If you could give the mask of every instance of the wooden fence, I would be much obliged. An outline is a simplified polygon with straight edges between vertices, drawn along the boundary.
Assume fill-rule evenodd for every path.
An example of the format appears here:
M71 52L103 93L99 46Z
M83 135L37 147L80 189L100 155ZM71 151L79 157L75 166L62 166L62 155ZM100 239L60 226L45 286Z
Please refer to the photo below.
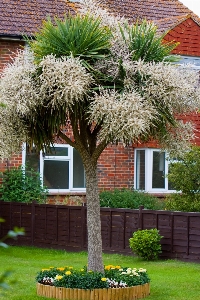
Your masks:
M103 247L103 252L130 254L129 239L136 230L156 228L160 230L160 233L163 237L161 241L162 245L162 252L161 257L166 258L178 258L184 260L196 261L200 260L200 213L189 213L165 211L157 211L142 209L142 206L139 210L123 209L101 208L102 235ZM8 231L16 226L25 228L25 235L19 237L16 241L10 240L9 244L35 246L49 248L65 249L71 251L78 251L87 250L86 206L73 206L37 204L33 203L31 204L7 202L0 201L0 217L7 221L0 224L0 238L6 235Z

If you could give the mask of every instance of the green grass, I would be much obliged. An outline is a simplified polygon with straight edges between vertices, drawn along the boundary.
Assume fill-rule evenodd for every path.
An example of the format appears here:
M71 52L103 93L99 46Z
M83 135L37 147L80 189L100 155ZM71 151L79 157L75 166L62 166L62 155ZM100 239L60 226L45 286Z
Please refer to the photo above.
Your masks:
M13 285L11 290L4 295L0 295L0 299L5 300L43 300L47 298L36 296L35 279L36 273L43 268L46 268L50 266L59 267L68 265L78 268L83 267L87 262L87 252L75 253L66 252L61 250L42 249L31 247L10 247L7 249L0 248L0 274L7 269L11 269L14 271L10 279L17 279L17 283ZM171 260L151 262L147 262L132 256L126 256L114 254L103 254L104 265L111 264L140 268L138 267L146 268L151 281L151 295L146 299L151 300L200 300L200 264L177 261L178 260Z

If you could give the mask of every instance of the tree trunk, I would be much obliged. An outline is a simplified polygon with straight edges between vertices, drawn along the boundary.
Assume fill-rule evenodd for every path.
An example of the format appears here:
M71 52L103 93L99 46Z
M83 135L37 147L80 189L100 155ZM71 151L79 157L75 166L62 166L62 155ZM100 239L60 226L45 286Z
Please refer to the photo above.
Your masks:
M88 242L88 270L104 272L102 257L102 245L101 228L100 209L100 205L98 185L97 167L97 163L93 164L89 161L85 162L86 185L87 212L87 220Z

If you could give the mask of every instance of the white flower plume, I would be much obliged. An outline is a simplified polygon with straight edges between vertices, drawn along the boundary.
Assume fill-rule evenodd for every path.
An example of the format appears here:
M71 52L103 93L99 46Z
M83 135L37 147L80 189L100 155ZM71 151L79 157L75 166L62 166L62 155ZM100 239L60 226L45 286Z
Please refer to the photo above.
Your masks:
M42 72L40 76L40 95L44 100L44 102L48 101L48 105L51 105L52 108L58 107L61 105L66 104L66 106L70 106L76 101L82 101L90 86L93 80L92 77L81 64L81 62L78 58L68 57L54 58L56 57L52 55L48 55L41 61L39 65L42 68Z
M13 60L11 63L6 66L2 73L0 84L0 102L13 107L17 113L23 114L27 114L30 108L31 108L40 100L39 93L39 87L33 77L34 73L35 75L36 68L33 62L33 57L32 53L26 50L27 51L19 51L17 56Z
M12 108L9 106L0 106L0 159L2 160L10 157L14 154L13 153L17 154L21 153L21 148L22 142L26 140L26 130L25 126L24 126L13 112Z
M192 142L194 141L195 135L195 127L193 123L189 122L184 123L182 120L178 120L177 123L177 127L170 127L167 135L163 136L160 137L160 142L162 146L163 150L167 150L167 153L168 151L170 157L174 158L175 157L180 157L187 151L191 150Z
M137 93L133 90L129 91L126 91L122 94L114 90L102 90L100 94L96 94L94 97L94 101L91 102L90 109L90 121L98 124L102 122L102 127L99 138L101 140L105 139L116 140L132 141L136 139L141 135L148 133L150 127L152 122L156 115L154 108Z
M143 83L140 88L141 92L143 96L154 104L158 104L161 108L163 107L168 109L172 114L183 113L187 113L190 111L195 111L200 108L200 89L198 85L199 75L196 71L189 69L189 67L179 67L176 65L168 64L163 62L157 63L152 62L150 63L146 63L140 60L139 61L132 63L131 62L124 65L129 79L133 79L138 72L141 77Z

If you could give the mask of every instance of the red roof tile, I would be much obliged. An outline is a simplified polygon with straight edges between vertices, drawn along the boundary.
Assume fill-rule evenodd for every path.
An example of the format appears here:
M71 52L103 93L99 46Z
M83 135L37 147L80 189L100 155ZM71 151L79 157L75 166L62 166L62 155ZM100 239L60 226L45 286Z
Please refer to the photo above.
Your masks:
M11 35L16 36L21 35L25 33L29 35L33 35L41 25L42 21L48 16L54 17L55 16L62 17L69 12L74 14L75 8L75 4L68 1L62 0L0 0L0 35Z
M141 21L142 19L146 19L153 22L159 26L160 31L165 31L170 29L177 25L181 20L186 18L189 14L193 19L196 22L200 25L200 18L178 0L100 0L102 7L107 8L111 12L113 12L119 15L129 19L130 23L131 22Z

